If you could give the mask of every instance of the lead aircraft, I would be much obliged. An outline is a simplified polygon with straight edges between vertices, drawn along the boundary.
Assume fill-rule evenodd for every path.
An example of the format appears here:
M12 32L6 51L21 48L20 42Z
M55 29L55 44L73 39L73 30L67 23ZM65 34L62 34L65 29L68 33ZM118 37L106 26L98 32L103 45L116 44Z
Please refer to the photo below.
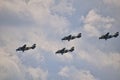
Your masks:
M98 38L101 39L105 39L106 40L114 37L115 38L119 36L119 32L117 32L112 35L111 36L109 32L107 33L106 34L101 36L101 37Z

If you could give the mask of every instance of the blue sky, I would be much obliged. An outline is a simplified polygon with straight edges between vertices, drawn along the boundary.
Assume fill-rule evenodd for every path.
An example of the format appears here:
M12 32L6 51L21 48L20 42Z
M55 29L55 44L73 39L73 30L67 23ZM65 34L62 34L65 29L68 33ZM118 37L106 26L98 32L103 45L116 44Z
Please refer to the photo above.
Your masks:
M116 32L120 32L120 15L119 17L120 9L120 4L119 0L0 0L0 80L120 80L120 45L119 40L120 42L120 37L110 39L106 41L104 40L98 40L99 36L108 32L112 34ZM15 52L16 48L25 44L28 46L30 46L36 42L37 46L34 50L22 52ZM70 48L75 45L75 50L74 52L62 55L56 55L55 53L58 49L62 49L63 47ZM81 32L82 33L82 37L69 42L65 41L61 41L61 38L70 34L75 35Z

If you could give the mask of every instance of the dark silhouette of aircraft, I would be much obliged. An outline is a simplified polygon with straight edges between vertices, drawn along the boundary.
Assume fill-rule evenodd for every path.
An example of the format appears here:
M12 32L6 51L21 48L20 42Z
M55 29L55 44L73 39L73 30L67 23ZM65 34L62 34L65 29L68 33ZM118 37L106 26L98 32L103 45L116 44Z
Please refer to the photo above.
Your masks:
M60 40L68 40L68 41L72 40L76 38L80 38L81 37L81 33L80 33L76 36L74 36L70 35L66 36Z
M116 34L111 35L108 33L110 32L106 33L106 34L101 36L101 37L98 38L101 39L105 39L105 40L115 37L115 38L119 36L119 32L114 33Z
M119 32L116 32L113 36L114 38L115 36L115 38L119 36Z
M23 46L16 49L16 51L22 51L23 52L27 50L36 48L36 44L34 44L30 47L26 47L26 44L24 45Z
M74 47L71 47L71 49L67 49L63 48L63 49L57 51L56 54L60 54L63 55L65 53L69 52L73 52L74 51Z

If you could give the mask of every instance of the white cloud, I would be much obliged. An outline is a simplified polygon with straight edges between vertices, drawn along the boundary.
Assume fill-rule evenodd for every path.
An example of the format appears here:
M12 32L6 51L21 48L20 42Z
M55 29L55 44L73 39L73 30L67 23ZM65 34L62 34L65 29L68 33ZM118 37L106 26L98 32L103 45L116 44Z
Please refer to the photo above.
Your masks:
M70 67L66 66L64 67L60 70L58 74L63 77L69 78L70 80L74 80L72 79L77 80L97 80L91 73L90 71L86 70L81 70L77 69L74 67L68 66Z
M43 71L42 69L38 68L34 68L30 67L29 69L28 67L28 72L29 72L33 79L34 80L47 80L48 72L49 71Z
M114 22L114 19L109 17L110 16L105 17L99 14L94 10L90 10L86 16L84 18L82 15L81 20L83 21L84 25L83 27L85 27L82 29L85 29L83 30L87 32L89 36L98 36L102 33L100 32L106 31L112 27L112 22Z
M61 61L69 63L68 62L74 61L73 60L73 55L71 53L67 53L62 55L61 54L57 54L55 55L57 58L58 59Z
M32 54L32 53L21 54L21 57L17 56L19 55L19 53L15 54L12 54L12 55L9 53L6 52L10 52L3 48L0 48L0 59L1 57L0 64L0 79L3 80L29 80L31 78L32 78L31 80L40 80L38 79L43 80L47 80L47 78L48 72L41 69L39 65L37 66L33 64L29 65L27 64L30 63L34 62L36 65L38 62L42 62L39 60L41 60L41 56L39 54L35 54L38 52ZM32 66L36 66L38 68L32 68L30 67ZM26 60L25 64L24 65L24 60ZM27 58L29 57L30 59ZM28 68L29 66L30 68ZM25 56L26 55L28 56Z
M6 13L7 10L7 14L4 15L0 15L0 17L2 16L3 19L1 20L7 20L7 22L5 21L1 24L6 23L3 26L7 24L9 24L10 27L10 23L13 24L25 25L25 23L27 27L28 25L26 24L32 24L28 26L34 25L35 27L36 25L40 27L41 28L47 29L47 28L53 31L55 35L56 34L60 34L65 33L70 30L68 29L67 29L70 24L66 17L55 14L52 14L52 12L51 8L54 8L55 7L54 2L56 1L52 0L30 0L29 3L30 4L25 4L25 1L21 0L23 1L12 0L14 1L6 1L2 0L1 3L0 10L2 13ZM11 16L14 21L10 21ZM15 22L18 21L20 22ZM65 5L67 5L66 3ZM67 9L66 10L67 12ZM20 23L22 24L19 24Z
M22 77L24 77L19 69L19 68L16 63L13 62L15 61L11 61L11 60L4 57L4 58L5 59L1 58L2 61L0 61L0 79L3 80L17 80L15 79L20 80L24 80L24 78Z
M97 49L95 49L95 51L90 52L84 51L80 51L78 54L79 58L88 62L94 65L95 66L99 67L97 68L101 68L106 67L104 68L108 67L111 67L115 69L119 69L120 65L120 57L119 59L120 55L119 53L105 53Z
M69 70L70 72L69 67L66 66L62 68L58 74L61 76L65 77L69 77Z
M57 7L54 5L54 2L56 1L52 0L42 0L34 1L36 0L31 0L31 1L28 6L28 10L29 12L27 13L30 13L35 21L38 25L46 30L47 29L48 31L48 29L53 31L54 32L56 33L54 34L60 34L65 33L69 30L67 29L70 24L66 17L57 15L58 14L52 14L52 12L51 8Z
M84 30L88 33L89 36L99 36L100 34L98 30L93 26L89 24L85 24L84 26Z
M90 73L91 72L86 70L82 70L80 71L75 73L74 75L74 79L77 80L98 80Z
M120 1L118 0L103 0L104 3L109 4L111 5L120 7Z
M73 0L63 0L59 1L59 2L57 5L56 3L54 7L52 7L52 11L60 14L65 15L67 14L72 15L75 10L75 8L73 8L72 3L73 5Z
M14 57L16 56L11 57L7 55L6 54L4 50L0 49L0 60L1 58L0 63L0 79L3 80L25 80L24 72L24 68L22 68L21 64L18 63L20 63L18 59L16 58L18 57Z

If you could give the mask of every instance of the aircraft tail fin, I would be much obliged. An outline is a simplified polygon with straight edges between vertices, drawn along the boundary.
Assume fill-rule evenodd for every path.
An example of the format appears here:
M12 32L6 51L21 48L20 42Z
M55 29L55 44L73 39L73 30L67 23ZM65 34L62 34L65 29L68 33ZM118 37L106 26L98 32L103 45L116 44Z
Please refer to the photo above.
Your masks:
M74 47L73 47L68 51L73 52L74 51Z
M34 49L36 46L36 44L33 44L31 48Z
M117 32L112 36L116 38L118 35L119 37L119 32Z
M106 35L107 36L111 33L107 32Z
M77 36L77 38L80 38L81 37L81 33L80 32Z

